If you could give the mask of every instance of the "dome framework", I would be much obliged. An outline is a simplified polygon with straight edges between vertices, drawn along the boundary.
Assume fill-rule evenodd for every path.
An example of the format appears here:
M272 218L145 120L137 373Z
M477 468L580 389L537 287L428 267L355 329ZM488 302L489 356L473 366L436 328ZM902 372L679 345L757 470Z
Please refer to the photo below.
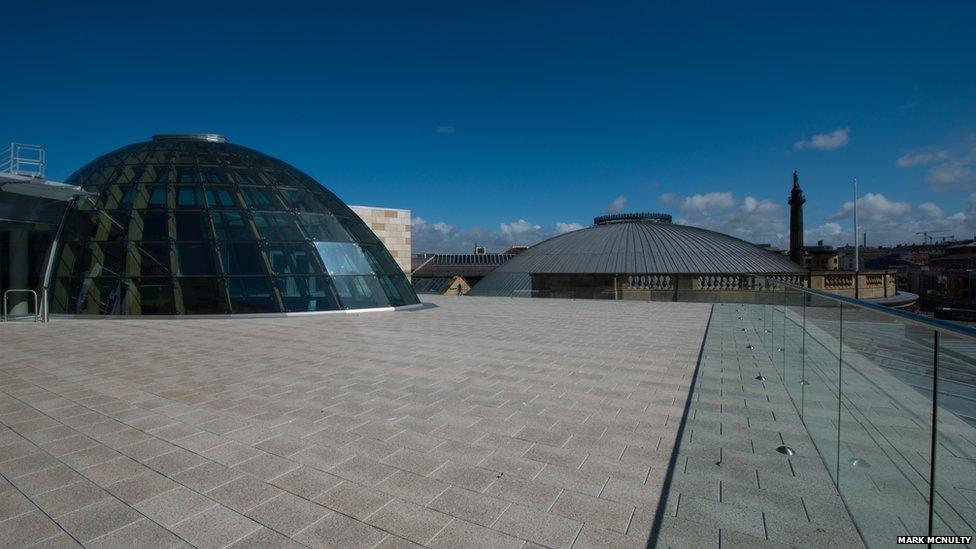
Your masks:
M394 307L419 303L407 279L384 245L359 217L335 195L306 174L281 161L248 148L228 143L222 136L204 135L154 136L153 141L129 145L98 158L73 174L67 181L92 193L89 199L79 201L69 213L61 231L53 275L51 312L67 314L123 315L160 315L286 313Z
M593 226L554 237L535 245L504 264L487 276L472 289L470 295L557 297L592 297L614 299L670 299L679 290L719 290L738 289L755 282L751 274L777 275L792 281L805 271L786 258L747 242L721 233L686 225L672 224L669 214L616 214L595 218Z

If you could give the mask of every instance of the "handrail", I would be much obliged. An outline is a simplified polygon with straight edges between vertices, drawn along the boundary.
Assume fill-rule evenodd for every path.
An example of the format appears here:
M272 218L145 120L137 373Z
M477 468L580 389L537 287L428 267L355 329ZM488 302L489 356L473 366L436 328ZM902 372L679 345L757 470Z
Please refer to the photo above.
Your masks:
M831 300L859 307L883 314L902 319L929 328L952 332L965 337L976 339L976 330L954 322L928 317L907 311L886 306L837 294L827 291L805 287L759 275L753 275L780 285L788 287Z
M10 143L6 157L0 164L0 172L4 172L43 178L45 173L46 162L45 157L45 151L42 146L22 143L15 143ZM30 169L21 169L22 166Z
M20 289L12 288L4 291L3 296L2 319L3 323L7 321L8 313L8 295L11 293L28 293L33 296L34 304L34 322L39 322L39 313L37 293L31 289Z

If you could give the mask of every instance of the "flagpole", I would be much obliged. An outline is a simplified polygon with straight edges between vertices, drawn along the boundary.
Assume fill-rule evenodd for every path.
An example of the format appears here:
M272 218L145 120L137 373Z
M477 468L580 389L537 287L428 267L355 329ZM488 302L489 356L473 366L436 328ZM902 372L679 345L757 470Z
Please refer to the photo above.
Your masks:
M854 240L855 282L855 298L859 298L859 272L860 266L859 257L858 234L858 182L856 177L853 177L853 184L854 199L853 206Z

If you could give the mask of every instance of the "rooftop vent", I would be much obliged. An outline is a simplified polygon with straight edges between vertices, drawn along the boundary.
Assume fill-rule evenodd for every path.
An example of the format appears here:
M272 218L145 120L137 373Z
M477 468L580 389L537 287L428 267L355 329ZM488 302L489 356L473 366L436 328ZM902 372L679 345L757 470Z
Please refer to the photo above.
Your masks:
M162 141L185 141L189 140L196 141L202 141L218 143L226 143L227 139L225 136L217 134L167 134L153 135L152 140L157 142Z
M672 215L657 213L623 213L621 214L614 214L599 216L594 218L594 225L604 225L616 223L631 222L637 221L641 222L660 223L672 223Z

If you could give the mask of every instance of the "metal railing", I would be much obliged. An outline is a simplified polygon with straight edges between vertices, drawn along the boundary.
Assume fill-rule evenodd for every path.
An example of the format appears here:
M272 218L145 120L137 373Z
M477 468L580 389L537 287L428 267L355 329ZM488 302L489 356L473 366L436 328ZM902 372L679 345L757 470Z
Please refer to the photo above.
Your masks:
M5 322L9 321L8 306L8 298L10 293L28 293L33 299L34 311L33 318L34 322L42 321L44 317L41 313L37 294L34 290L28 289L8 289L3 292L2 317L0 317L0 321Z
M741 304L743 323L755 331L769 360L783 384L865 543L889 539L892 531L926 532L930 535L971 535L976 528L974 504L960 495L976 488L976 329L777 280L766 279L769 290L755 293L753 302Z
M0 161L0 172L26 176L42 178L45 176L46 156L45 150L42 146L20 143L11 143L3 158Z

